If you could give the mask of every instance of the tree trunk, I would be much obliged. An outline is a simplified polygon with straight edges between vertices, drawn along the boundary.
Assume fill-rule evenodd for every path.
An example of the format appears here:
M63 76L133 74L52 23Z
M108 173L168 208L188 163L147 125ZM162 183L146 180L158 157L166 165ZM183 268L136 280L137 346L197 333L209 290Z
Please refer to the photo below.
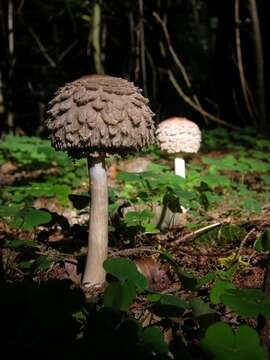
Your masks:
M256 0L249 0L251 19L252 19L253 33L255 52L256 63L257 87L257 92L259 115L259 130L263 133L269 131L267 122L266 109L265 99L264 64L264 57L262 41L258 14Z

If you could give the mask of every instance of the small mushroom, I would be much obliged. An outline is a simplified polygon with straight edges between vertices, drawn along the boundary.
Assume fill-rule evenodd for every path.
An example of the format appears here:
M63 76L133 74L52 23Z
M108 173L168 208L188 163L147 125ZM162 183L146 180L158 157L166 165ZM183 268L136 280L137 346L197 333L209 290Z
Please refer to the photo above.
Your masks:
M201 140L201 132L198 126L193 122L185 118L179 117L173 117L165 120L160 123L156 131L157 142L160 148L168 153L175 155L174 164L175 174L184 178L186 177L185 157L198 152L200 146ZM183 214L186 214L187 210L183 206L181 207Z
M46 124L51 133L50 136L52 143L56 150L66 151L72 158L76 159L84 157L88 159L88 167L90 180L91 198L88 245L88 250L86 264L82 283L86 286L99 285L105 282L105 272L103 268L103 262L107 258L108 240L108 199L107 176L105 166L105 156L112 154L125 155L142 148L154 142L154 129L153 114L148 105L148 100L141 94L141 90L132 83L124 79L105 75L88 75L65 85L58 90L49 104L48 117Z
M201 132L198 126L193 122L185 118L179 117L173 117L165 120L160 123L158 127L156 132L157 142L160 148L170 154L174 154L176 156L174 162L175 174L180 176L184 178L186 177L185 164L185 156L192 154L197 153L199 149L201 141Z

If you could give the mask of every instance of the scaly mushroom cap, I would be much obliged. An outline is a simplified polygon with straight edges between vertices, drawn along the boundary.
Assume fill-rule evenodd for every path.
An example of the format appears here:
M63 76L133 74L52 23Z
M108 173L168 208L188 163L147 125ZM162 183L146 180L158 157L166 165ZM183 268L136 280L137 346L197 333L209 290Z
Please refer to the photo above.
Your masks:
M89 75L67 84L59 89L49 104L48 117L46 124L51 133L50 137L56 150L66 150L71 157L76 158L91 156L97 156L101 153L118 154L123 155L133 150L137 150L154 142L154 123L152 119L154 115L148 106L148 99L141 95L141 90L132 83L124 79L105 75Z
M156 132L157 142L160 148L165 151L172 154L183 153L197 153L199 149L201 141L201 132L198 126L193 122L185 118L175 117L164 120L160 123L158 127Z

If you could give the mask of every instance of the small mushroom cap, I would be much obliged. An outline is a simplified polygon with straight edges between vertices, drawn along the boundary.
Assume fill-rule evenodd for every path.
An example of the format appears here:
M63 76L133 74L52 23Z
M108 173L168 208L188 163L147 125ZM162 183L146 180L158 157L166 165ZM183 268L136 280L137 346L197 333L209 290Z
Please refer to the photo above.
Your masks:
M148 100L141 93L142 91L132 83L124 79L105 75L88 75L65 85L59 89L49 104L48 115L46 122L47 127L51 132L50 136L52 143L56 150L65 150L72 158L78 158L92 156L97 156L102 153L117 154L123 155L132 151L140 149L154 142L154 129L153 114L148 105Z
M183 153L197 153L199 149L201 141L201 132L198 126L193 122L185 118L177 117L172 117L161 122L158 127L156 132L157 142L160 148L165 151L172 154Z

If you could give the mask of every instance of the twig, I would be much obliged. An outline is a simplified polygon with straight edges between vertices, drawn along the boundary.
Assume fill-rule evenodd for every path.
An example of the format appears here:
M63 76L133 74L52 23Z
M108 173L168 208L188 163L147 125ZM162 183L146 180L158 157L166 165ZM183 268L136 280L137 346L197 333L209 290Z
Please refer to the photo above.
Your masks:
M192 86L185 68L181 61L180 61L179 57L176 53L172 45L170 36L165 22L161 20L160 16L155 12L152 13L155 18L160 24L163 30L164 35L166 39L169 51L175 63L179 69L189 90L191 90ZM198 107L202 108L199 100L198 98L194 93L193 97L194 101L197 105ZM205 120L206 124L208 124L207 117L202 113L201 113Z
M137 248L125 249L117 251L112 251L109 255L109 257L126 256L136 255L138 253L145 252L156 253L160 253L163 251L156 249L155 249L151 247L144 247L142 248Z
M58 59L58 63L60 63L64 58L74 47L78 42L78 40L76 40L72 42L60 55Z
M204 227L196 230L174 241L173 244L174 246L184 242L192 241L194 237L195 237L212 229L219 226L223 225L223 223L217 222L218 223L211 224Z
M145 45L144 26L144 21L143 4L143 0L139 0L139 11L140 17L139 22L139 26L140 46L140 50L141 64L142 74L143 86L144 92L146 97L148 97L147 80L146 66L145 49Z
M187 103L194 109L202 114L207 117L214 122L231 128L237 130L240 128L227 122L209 113L200 107L196 104L186 95L177 82L171 70L168 70L169 79L182 99Z
M249 99L247 89L247 83L244 72L242 55L241 46L240 30L239 25L240 21L239 16L239 0L235 0L235 33L236 49L237 63L238 67L241 86L243 95L246 105L249 114L255 125L256 123L256 119L252 108Z
M145 49L146 55L148 62L149 62L152 73L152 98L154 103L156 102L156 98L157 82L157 74L155 65L152 57L150 53L146 47Z
M109 254L109 257L128 256L136 255L137 254L143 252L157 253L161 254L164 252L161 250L155 249L151 247L147 247L145 248L139 248L125 249L118 251L114 251ZM235 250L230 250L223 252L201 253L203 252L197 251L184 249L184 251L178 248L176 253L184 256L197 257L201 256L212 257L219 257L226 256L234 251Z
M42 43L37 35L34 31L31 26L27 25L26 26L29 32L35 41L43 56L48 62L52 68L54 68L56 67L56 63L55 62L50 56L48 53L47 49L45 47Z
M236 258L239 258L241 254L242 250L250 236L252 234L256 231L256 228L254 228L250 230L246 235L241 242L237 253Z

